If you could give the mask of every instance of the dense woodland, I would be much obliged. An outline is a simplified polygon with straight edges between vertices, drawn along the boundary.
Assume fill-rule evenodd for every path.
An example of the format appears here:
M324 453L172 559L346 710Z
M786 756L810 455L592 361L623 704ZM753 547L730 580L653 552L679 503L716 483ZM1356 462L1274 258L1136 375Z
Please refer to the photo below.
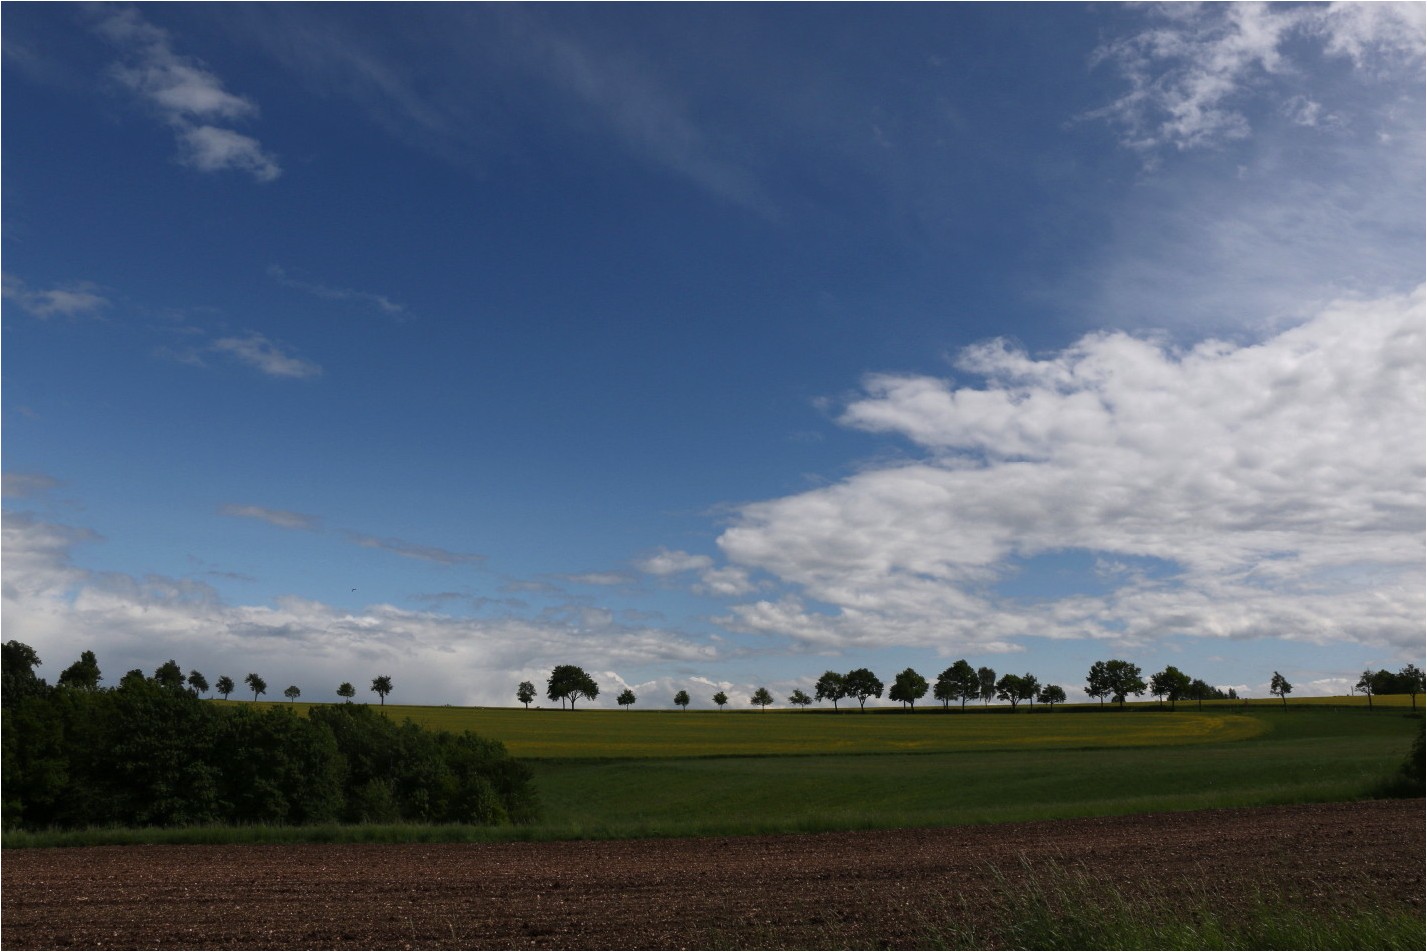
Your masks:
M6 829L237 823L397 822L496 824L533 822L540 810L528 767L510 757L501 743L474 735L426 730L408 721L399 725L365 705L346 703L313 708L305 718L286 708L205 704L172 661L150 677L131 671L113 688L99 688L99 669L90 651L52 687L35 673L40 660L31 647L11 640L3 645L3 821Z

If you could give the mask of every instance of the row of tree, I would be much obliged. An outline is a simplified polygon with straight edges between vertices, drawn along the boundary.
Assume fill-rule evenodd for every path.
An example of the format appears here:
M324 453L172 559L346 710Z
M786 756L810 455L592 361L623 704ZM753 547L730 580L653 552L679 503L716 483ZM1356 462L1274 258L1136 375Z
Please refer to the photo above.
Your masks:
M93 653L85 652L96 677L65 678L53 688L36 674L42 661L31 647L12 640L4 644L0 704L3 708L3 822L6 828L169 825L215 823L418 822L490 824L530 822L538 817L539 807L529 768L510 757L502 744L472 734L425 730L409 720L400 724L359 704L320 705L303 717L279 706L205 704L171 661L149 677L130 671L114 688L100 688Z
M202 696L211 689L205 675L192 669L186 677L177 662L171 659L154 671L153 680L163 688L171 690L188 690L195 696ZM62 671L57 682L58 686L89 690L97 690L102 677L94 651L83 651L79 660ZM242 680L253 693L254 701L267 692L267 682L258 673L250 673ZM384 707L385 697L393 691L392 679L384 674L372 679L371 691L378 694ZM226 700L236 689L236 684L230 676L223 675L216 680L212 689ZM350 700L356 696L356 690L350 682L343 682L336 690L337 696ZM282 693L291 702L301 697L301 689L291 684ZM143 681L146 677L141 669L133 669L125 674L123 679Z
M947 708L954 702L964 705L978 700L987 705L994 699L1010 702L1013 712L1023 700L1031 707L1037 702L1050 707L1067 700L1061 685L1043 685L1033 673L1000 675L989 667L974 668L963 658L938 674L934 685L910 667L897 674L889 691L872 671L863 667L844 673L826 671L814 684L814 698L797 688L788 697L788 704L804 708L814 702L831 701L836 710L840 700L855 699L863 711L869 698L886 696L910 709L929 692ZM1094 662L1087 675L1086 694L1103 704L1109 699L1123 707L1128 697L1141 697L1147 692L1172 708L1181 700L1199 701L1238 698L1235 689L1224 691L1171 665L1145 679L1139 666L1120 658ZM573 710L576 699L593 699L599 696L599 685L579 666L561 665L554 668L547 682L547 698ZM1355 689L1371 698L1375 694L1411 694L1414 710L1416 695L1423 692L1424 672L1411 663L1396 673L1365 671ZM1270 692L1284 701L1293 690L1292 684L1276 670L1270 680ZM515 697L527 707L537 696L533 682L520 683ZM757 687L749 701L762 709L776 701L766 687ZM638 701L632 689L625 688L615 700L626 709ZM682 689L674 697L674 704L686 710L691 696ZM721 710L730 700L722 689L710 698Z

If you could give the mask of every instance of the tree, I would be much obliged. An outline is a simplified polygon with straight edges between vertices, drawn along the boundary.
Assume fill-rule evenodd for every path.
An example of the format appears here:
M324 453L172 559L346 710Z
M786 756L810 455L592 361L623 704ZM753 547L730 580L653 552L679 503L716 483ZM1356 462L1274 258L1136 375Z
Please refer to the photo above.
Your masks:
M284 696L288 698L290 702L294 702L301 694L300 690L296 685L291 685L284 690Z
M336 694L340 697L350 702L350 700L354 697L356 692L354 686L349 682L344 682L336 689Z
M1150 686L1150 692L1163 703L1163 699L1169 699L1172 711L1177 700L1188 696L1191 684L1191 679L1176 667L1171 665L1151 677Z
M381 706L384 706L385 697L394 690L391 677L386 675L382 675L373 679L370 690L378 694L380 699Z
M883 683L868 669L860 668L852 671L844 676L843 681L847 696L857 698L861 710L865 713L865 702L870 697L882 698L884 687Z
M718 691L712 698L715 704L721 709L728 703L728 696L722 691Z
M633 691L626 687L616 698L618 704L627 709L636 702L637 698Z
M848 696L843 675L832 671L826 671L818 680L815 685L815 696L818 701L831 700L837 710L837 701Z
M892 687L888 693L889 699L900 702L914 710L915 703L927 693L929 686L927 680L913 669L909 667L896 676Z
M789 697L789 703L797 707L805 708L812 703L812 698L799 689L795 689Z
M177 662L171 659L162 665L155 671L154 680L164 689L175 693L184 690L185 677Z
M750 703L759 707L764 711L768 705L773 703L774 699L770 692L764 687L759 687L752 695L750 699Z
M984 704L989 705L989 701L996 695L996 672L988 666L984 666L977 669L978 685L978 693Z
M558 665L552 671L547 683L547 696L550 700L564 702L568 699L571 711L575 706L575 702L580 698L595 699L599 693L599 686L581 667L573 665Z
M187 681L190 688L196 696L206 693L209 689L209 685L205 677L197 669L190 671Z
M1112 695L1112 691L1106 661L1098 661L1092 664L1087 676L1086 692L1088 696L1098 699L1103 707L1106 698Z
M257 673L250 673L245 677L244 681L254 693L254 701L258 700L258 696L266 692L266 682Z
M519 684L516 694L517 699L528 710L529 703L536 697L536 690L532 682L524 681Z
M84 690L97 690L101 675L94 652L86 650L81 654L80 659L63 671L58 678L57 685Z
M1293 692L1293 686L1276 670L1273 674L1270 685L1270 693L1280 697L1286 711L1286 694Z
M1141 668L1127 661L1113 659L1105 662L1106 683L1110 696L1123 708L1127 695L1143 696L1147 686L1141 675Z
M952 701L962 701L962 710L966 710L966 703L980 697L980 677L976 673L976 668L970 667L967 660L963 658L951 667L942 672L942 677L948 678L952 687Z
M1397 673L1402 692L1411 694L1411 702L1414 712L1416 695L1424 693L1424 671L1413 664L1407 664Z
M1047 685L1041 689L1037 698L1041 703L1050 707L1053 711L1053 705L1057 703L1065 703L1066 697L1064 690L1059 685Z
M225 675L219 677L215 683L215 689L217 693L221 694L226 702L231 693L235 690L235 683L231 677Z
M998 699L1010 701L1014 713L1019 702L1025 695L1025 686L1023 677L1012 674L1005 674L998 681L996 685Z
M1033 708L1034 702L1041 685L1037 677L1029 673L1021 677L1022 685L1022 689L1021 698L1029 702L1028 706Z
M0 646L0 703L12 705L23 697L43 694L49 689L44 680L35 674L34 669L42 664L38 654L31 646L11 639ZM7 738L13 735L13 726L4 732Z
M1372 699L1373 695L1377 692L1378 680L1374 672L1365 669L1355 687L1358 692L1367 696L1370 710L1373 706Z
M686 690L680 690L675 694L673 701L675 705L680 707L685 710L690 702L690 696Z
M1188 698L1196 700L1198 708L1202 710L1202 701L1216 697L1217 690L1201 679L1193 679L1190 684Z

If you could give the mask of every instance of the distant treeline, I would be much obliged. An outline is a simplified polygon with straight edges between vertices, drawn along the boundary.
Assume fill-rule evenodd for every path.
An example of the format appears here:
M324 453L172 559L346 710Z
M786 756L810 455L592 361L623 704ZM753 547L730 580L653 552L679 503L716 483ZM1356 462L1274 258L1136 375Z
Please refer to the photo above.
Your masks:
M409 721L399 725L365 705L349 703L313 708L305 718L286 708L204 704L180 679L127 675L116 688L99 688L97 676L51 687L34 672L41 661L31 647L12 640L3 645L3 821L6 829L244 823L391 822L463 823L489 825L532 822L540 811L528 767L510 757L502 744L473 734L426 730Z

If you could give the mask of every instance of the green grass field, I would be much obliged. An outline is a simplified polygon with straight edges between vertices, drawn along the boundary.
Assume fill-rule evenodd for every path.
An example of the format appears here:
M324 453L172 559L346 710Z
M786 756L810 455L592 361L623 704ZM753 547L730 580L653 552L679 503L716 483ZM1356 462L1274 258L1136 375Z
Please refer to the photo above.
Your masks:
M388 716L447 730L470 729L501 741L531 764L545 813L539 826L514 829L400 827L159 831L5 835L6 846L91 842L231 842L277 840L490 840L712 835L983 823L1367 798L1402 762L1422 726L1421 715L1379 701L1371 712L1363 705L1298 702L1197 709L1183 705L1175 714L1144 704L1122 711L1085 707L1012 714L999 710L842 712L532 710L386 706Z

